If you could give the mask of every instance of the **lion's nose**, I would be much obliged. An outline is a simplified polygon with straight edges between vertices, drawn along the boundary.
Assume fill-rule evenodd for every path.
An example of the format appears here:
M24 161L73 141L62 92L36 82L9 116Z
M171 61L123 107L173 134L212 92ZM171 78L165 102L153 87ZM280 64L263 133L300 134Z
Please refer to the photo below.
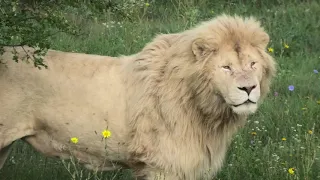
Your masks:
M254 86L240 87L237 88L243 91L246 91L248 95L250 94L252 90L257 86L255 84Z

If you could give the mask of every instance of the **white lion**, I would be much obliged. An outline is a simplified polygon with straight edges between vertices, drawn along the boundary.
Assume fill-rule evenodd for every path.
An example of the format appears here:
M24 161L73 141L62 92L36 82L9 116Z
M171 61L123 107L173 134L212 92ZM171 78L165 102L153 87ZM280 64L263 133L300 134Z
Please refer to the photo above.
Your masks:
M254 18L244 18L233 16L222 15L214 19L203 23L192 29L180 33L159 35L140 52L131 56L113 57L63 52L50 50L45 57L48 69L39 70L24 62L16 63L12 60L11 48L5 48L6 52L1 58L0 71L0 167L2 167L9 152L10 146L16 140L23 139L44 155L68 158L73 155L89 168L100 170L112 170L122 167L132 168L136 177L149 180L159 179L176 180L184 180L209 179L216 175L223 163L227 149L233 134L237 132L238 128L244 125L248 115L255 112L258 106L269 91L270 82L275 74L275 63L272 57L266 53L266 47L269 41L269 36ZM101 134L105 129L111 132L110 138L104 138ZM17 48L21 59L25 54L21 48ZM75 144L69 141L73 136L79 141Z

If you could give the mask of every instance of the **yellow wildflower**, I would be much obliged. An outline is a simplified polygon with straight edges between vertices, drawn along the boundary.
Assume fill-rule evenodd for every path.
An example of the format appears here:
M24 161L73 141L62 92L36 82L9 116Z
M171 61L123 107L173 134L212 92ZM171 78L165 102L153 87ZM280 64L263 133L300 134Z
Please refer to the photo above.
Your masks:
M307 108L305 107L303 108L301 109L303 110L307 110Z
M274 53L274 49L270 47L269 46L268 51L272 53L273 51Z
M284 44L284 48L288 49L289 47L289 45L285 43Z
M288 173L293 175L295 173L295 169L293 168L289 168L288 171Z
M151 5L149 3L145 3L145 6L148 7Z
M109 130L105 130L102 132L102 136L105 138L109 138L111 136L111 132Z
M308 131L309 134L313 134L313 131L311 130Z
M282 141L286 141L287 140L284 136L282 139Z
M251 136L252 135L254 136L258 134L255 132L251 132Z
M77 144L79 140L77 139L79 138L73 137L70 139L72 143Z

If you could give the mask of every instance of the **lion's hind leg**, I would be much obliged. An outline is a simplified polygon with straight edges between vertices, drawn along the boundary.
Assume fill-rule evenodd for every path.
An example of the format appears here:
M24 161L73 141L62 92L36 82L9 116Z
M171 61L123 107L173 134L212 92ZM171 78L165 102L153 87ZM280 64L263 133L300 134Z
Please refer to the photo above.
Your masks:
M12 144L9 145L5 147L0 150L0 168L1 170L4 165L6 160L10 153Z
M14 141L15 142L17 140L30 135L33 135L35 132L33 128L27 124L21 123L14 124L7 121L8 123L9 124L3 123L1 123L0 130L0 169L2 168L10 152L11 147Z

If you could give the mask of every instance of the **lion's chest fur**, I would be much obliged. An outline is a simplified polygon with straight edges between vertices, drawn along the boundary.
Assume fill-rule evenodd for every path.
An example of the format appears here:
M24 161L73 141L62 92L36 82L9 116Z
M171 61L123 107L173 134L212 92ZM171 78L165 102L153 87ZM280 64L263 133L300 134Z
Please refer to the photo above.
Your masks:
M220 134L216 134L217 137L202 138L201 135L191 135L195 132L190 131L189 134L180 134L180 136L177 132L174 136L161 139L160 146L159 148L161 152L162 162L161 166L164 166L166 171L172 171L173 168L175 172L181 172L177 176L181 177L181 179L195 179L204 178L206 179L213 176L221 167L225 156L225 152L227 147L227 135L223 136ZM166 167L165 164L169 164L171 161L172 167Z
M202 178L207 179L213 176L221 167L223 163L227 147L231 139L237 128L241 122L223 124L216 127L204 127L202 123L203 119L196 115L195 110L190 107L188 112L184 111L178 106L162 103L162 109L158 106L150 106L158 108L145 110L136 120L136 126L133 127L134 135L128 150L133 153L138 160L157 167L157 171L172 174L174 171L179 173L174 175L179 179L183 179L190 180Z

